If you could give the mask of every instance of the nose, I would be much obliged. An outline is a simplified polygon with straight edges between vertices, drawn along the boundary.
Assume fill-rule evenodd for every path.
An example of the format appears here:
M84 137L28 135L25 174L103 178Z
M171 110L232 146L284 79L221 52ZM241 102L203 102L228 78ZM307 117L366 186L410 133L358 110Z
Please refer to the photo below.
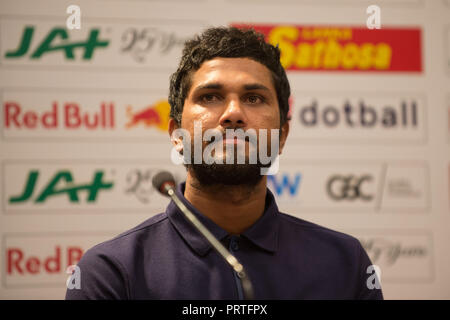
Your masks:
M247 126L247 120L246 116L239 99L238 98L234 98L227 101L226 108L223 113L220 119L220 125L224 128L242 128Z

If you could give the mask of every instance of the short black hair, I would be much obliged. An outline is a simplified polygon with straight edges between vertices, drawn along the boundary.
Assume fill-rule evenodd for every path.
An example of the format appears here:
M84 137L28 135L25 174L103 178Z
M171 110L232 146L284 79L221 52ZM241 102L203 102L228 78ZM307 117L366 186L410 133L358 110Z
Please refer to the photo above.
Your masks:
M171 107L170 113L170 117L174 119L180 127L184 103L191 86L191 75L200 68L203 62L219 57L228 58L249 58L262 64L268 68L271 72L273 82L277 95L280 114L280 127L288 120L290 87L285 71L280 62L280 51L278 47L265 42L264 35L251 29L241 29L233 27L214 27L205 30L202 34L196 36L192 39L185 42L180 63L176 72L171 75L168 101Z

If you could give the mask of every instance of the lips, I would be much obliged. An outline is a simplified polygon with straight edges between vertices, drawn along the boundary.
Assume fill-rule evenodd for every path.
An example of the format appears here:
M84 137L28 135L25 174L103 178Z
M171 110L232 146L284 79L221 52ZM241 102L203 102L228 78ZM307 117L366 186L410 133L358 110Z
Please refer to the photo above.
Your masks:
M222 142L224 144L234 144L236 145L244 143L249 141L248 137L245 137L245 139L240 139L237 137L227 138L226 135L224 135L219 139L214 138L216 137L212 137L211 142L210 140L209 144L218 143Z
M227 144L236 144L234 145L245 143L246 141L247 140L238 139L237 137L233 137L235 138L229 139L223 138L224 143Z

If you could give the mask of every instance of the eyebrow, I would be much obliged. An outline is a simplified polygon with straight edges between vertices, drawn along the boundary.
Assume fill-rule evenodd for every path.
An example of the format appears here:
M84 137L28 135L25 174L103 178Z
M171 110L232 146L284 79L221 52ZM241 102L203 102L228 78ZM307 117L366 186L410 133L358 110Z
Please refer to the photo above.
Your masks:
M244 85L244 89L247 90L261 90L270 91L270 89L263 85L258 83L254 83L252 84L248 84Z
M220 83L206 83L208 84L201 85L195 88L195 91L205 89L213 89L218 90L223 89L224 86ZM253 90L261 90L270 91L270 89L263 85L258 83L251 83L249 84L245 84L243 87L244 89L248 91Z

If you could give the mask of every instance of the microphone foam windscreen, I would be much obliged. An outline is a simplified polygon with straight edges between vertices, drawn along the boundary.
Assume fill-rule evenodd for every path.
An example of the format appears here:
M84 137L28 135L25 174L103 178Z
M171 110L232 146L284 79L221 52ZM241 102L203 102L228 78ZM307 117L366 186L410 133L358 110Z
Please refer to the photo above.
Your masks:
M161 187L164 183L168 182L174 185L175 185L175 180L173 176L170 172L166 171L162 171L153 176L152 181L152 183L155 189L159 190L161 193Z

